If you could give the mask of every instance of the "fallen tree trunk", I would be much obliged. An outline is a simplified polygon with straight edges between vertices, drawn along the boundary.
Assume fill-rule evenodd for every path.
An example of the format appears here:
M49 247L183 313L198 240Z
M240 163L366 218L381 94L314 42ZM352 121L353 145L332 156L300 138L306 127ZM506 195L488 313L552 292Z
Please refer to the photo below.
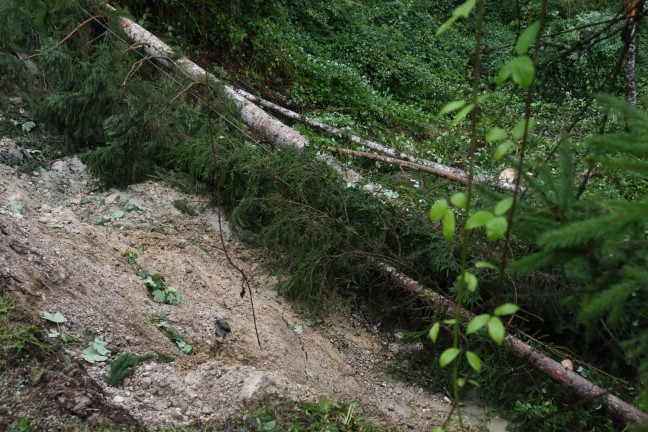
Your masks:
M349 134L339 129L316 120L308 118L264 99L253 95L246 91L238 89L237 93L249 100L272 110L287 118L304 123L323 132L347 139L352 142L402 160L406 160L413 163L424 166L430 169L428 172L445 178L467 184L468 180L468 173L462 170L410 155L399 151L393 148L387 147L379 143ZM514 185L510 183L489 177L480 175L474 175L473 182L481 183L496 187L505 190L514 190Z
M507 333L504 339L504 347L512 353L525 361L555 381L566 386L579 395L590 401L602 398L606 401L608 410L611 415L620 420L631 423L648 422L648 414L645 413L600 387L587 380L580 375L568 369L559 362L552 359L518 338ZM449 299L425 287L415 280L403 274L393 267L380 262L377 267L397 285L427 301L436 309L452 318L456 316L456 304ZM461 317L465 323L473 317L471 313L462 308Z
M599 387L586 380L579 375L566 369L559 363L549 358L517 338L509 335L505 337L505 346L518 356L527 360L535 367L553 379L564 384L582 396L593 399L605 397L610 413L621 420L629 422L648 421L648 415ZM224 86L226 92L239 104L242 120L254 130L262 134L273 143L303 148L308 142L302 135L268 114L236 92L232 87ZM174 64L191 78L199 82L207 76L218 83L216 78L185 57L172 61L172 50L156 37L129 19L121 17L121 23L124 30L131 40L144 46L148 53L161 63L169 67ZM449 315L455 317L456 305L450 300L439 294L427 289L419 283L386 264L378 262L378 267L398 285L411 292L422 296ZM328 155L318 156L349 182L354 183L363 179L356 171L344 169ZM364 186L376 193L381 193L383 189L370 183ZM464 320L468 320L472 314L462 308L461 315ZM463 171L431 163L461 174L467 176ZM485 183L491 184L489 179ZM380 144L374 143L383 148Z
M253 103L241 95L233 88L224 84L214 76L184 56L173 60L173 50L153 34L128 18L119 17L122 28L130 40L143 47L146 52L162 65L169 68L175 66L188 77L196 81L203 81L207 76L210 81L222 85L227 95L232 98L239 108L239 112L243 122L253 130L262 135L271 142L278 145L288 145L301 149L307 145L308 141L304 136L270 115ZM319 154L317 157L333 169L351 186L362 181L362 176L352 169L343 167L329 155ZM384 187L367 181L363 187L377 195L384 195L387 191ZM107 5L113 11L115 9Z
M414 169L419 171L433 174L453 180L467 185L468 179L453 173L438 170L438 169L408 161L392 157L354 150L332 147L329 150L333 153L345 154L385 162L391 164Z
M244 123L273 143L293 146L301 149L308 143L307 139L297 132L277 119L269 115L263 110L237 93L232 87L224 85L224 91L238 104L240 116ZM120 23L127 36L134 42L144 47L145 51L166 67L176 66L188 77L196 81L204 81L206 76L214 82L220 83L218 79L184 56L173 60L174 55L173 50L158 38L136 23L126 17L120 17Z

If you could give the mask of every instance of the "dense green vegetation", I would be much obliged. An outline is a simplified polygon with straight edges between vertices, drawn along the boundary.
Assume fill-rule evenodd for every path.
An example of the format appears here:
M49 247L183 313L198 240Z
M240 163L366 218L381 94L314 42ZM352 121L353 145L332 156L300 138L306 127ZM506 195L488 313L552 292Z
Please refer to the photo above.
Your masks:
M160 170L179 170L220 189L233 223L247 239L264 247L286 273L280 288L289 297L315 305L335 290L351 302L371 296L372 307L389 306L385 320L402 320L405 305L390 295L390 287L375 268L376 261L389 262L427 285L459 300L474 313L491 313L501 302L517 303L522 310L511 324L534 337L534 344L578 362L578 373L647 409L648 399L642 380L648 379L646 191L648 120L641 97L648 88L648 70L639 60L637 73L640 99L636 110L621 102L625 91L622 3L549 1L540 46L532 48L536 74L532 97L514 82L495 83L498 73L513 57L518 35L540 16L540 2L488 2L484 14L480 81L473 87L473 53L479 24L474 14L457 22L439 38L434 35L458 4L452 1L325 1L307 0L175 1L131 0L120 3L134 18L191 56L209 62L216 75L324 122L435 161L492 175L518 162L524 148L525 191L514 210L510 240L490 242L479 230L468 234L469 252L462 261L462 234L468 212L456 209L456 236L446 235L426 217L431 204L463 189L462 185L377 162L352 160L364 176L394 192L391 200L348 186L314 156L317 151L348 143L296 125L311 141L305 152L262 145L243 131L234 107L217 88L209 96L213 112L203 107L204 92L181 76L161 70L137 49L130 49L113 16L89 0L26 2L2 0L0 4L0 106L7 111L10 96L21 94L34 120L47 126L26 131L23 123L0 120L2 134L22 135L47 154L76 151L107 186L125 186ZM462 375L479 380L483 397L508 409L517 425L538 430L611 430L614 426L598 410L567 409L578 402L562 388L530 373L506 385L508 373L520 366L483 338L466 340L466 348L481 354L487 367L478 379L467 363L459 366ZM450 100L470 100L473 91L490 96L465 121L452 126L453 115L437 115ZM413 379L424 373L434 390L447 385L449 373L428 361L403 373ZM511 194L476 187L471 209L490 209ZM508 157L492 158L501 141L483 138L492 127L502 128L512 140ZM456 280L466 264L479 280L479 289L465 292ZM19 51L36 55L40 75L33 79L16 56ZM526 138L514 131L528 109L536 123ZM507 256L507 272L473 267L477 261L499 262ZM410 321L412 329L428 330L430 318ZM437 345L453 345L450 336L442 335ZM89 16L86 12L102 17L80 26ZM647 54L640 43L639 59Z

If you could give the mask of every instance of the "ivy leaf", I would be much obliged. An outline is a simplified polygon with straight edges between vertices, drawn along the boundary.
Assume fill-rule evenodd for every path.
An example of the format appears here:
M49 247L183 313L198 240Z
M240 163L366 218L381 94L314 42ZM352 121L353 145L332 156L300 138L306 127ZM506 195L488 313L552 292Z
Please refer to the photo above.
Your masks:
M486 132L485 138L487 142L493 142L500 141L508 137L508 132L505 130L501 128L497 127L493 127Z
M503 143L499 144L494 153L493 159L496 161L500 159L506 154L507 154L510 149L513 145L513 142L509 140L510 141L506 141Z
M475 105L473 104L469 104L460 110L456 115L452 121L450 125L452 127L456 126L459 123L474 109Z
M456 192L458 193L455 193L451 196L450 201L454 206L461 209L465 209L467 205L467 197L465 193L461 192Z
M441 355L439 361L441 367L444 367L449 364L456 359L460 352L459 348L453 347L446 349Z
M494 314L498 316L511 315L515 313L520 309L517 305L509 303L507 303L499 306L495 309Z
M513 198L511 197L507 197L498 202L496 206L495 207L495 212L494 210L495 215L501 216L502 215L506 213L511 207L513 202Z
M474 317L468 324L466 330L466 334L469 335L475 333L485 326L488 322L491 317L489 314L482 314Z
M492 340L498 345L502 345L503 339L504 339L505 329L503 323L498 317L494 316L489 319L487 326L488 326L488 332Z
M430 220L433 222L437 222L443 218L448 207L448 203L446 199L442 199L435 202L430 209L429 214Z
M488 240L493 241L498 239L502 237L506 233L508 225L506 218L500 216L490 219L486 224L486 232Z
M479 261L475 263L475 267L480 269L482 268L486 268L490 269L497 270L497 268L494 264L487 262L483 261Z
M59 312L57 311L53 316L50 312L46 311L43 311L42 316L43 318L47 320L58 324L66 322L66 318Z
M473 369L477 372L481 372L482 366L481 360L478 355L474 353L471 351L466 351L465 355L468 362Z
M469 230L472 229L481 227L487 224L490 220L494 218L493 214L487 211L481 210L471 215L466 221L465 225L465 229Z
M444 216L443 221L443 233L444 237L448 240L452 240L455 232L455 227L456 225L454 213L449 209L447 209Z
M518 55L523 55L527 53L529 48L534 42L536 38L538 32L540 28L540 21L537 20L522 32L517 41L515 49Z
M466 284L469 291L474 292L476 291L478 285L478 281L477 277L473 274L469 272L465 271L467 272L464 272L464 281Z
M430 329L428 333L428 336L430 340L434 343L437 341L440 329L440 325L437 321Z
M526 121L526 119L520 119L516 124L512 130L512 134L514 138L519 140L523 137ZM530 133L533 129L535 125L535 119L532 117L529 118L529 123L527 132Z
M440 116L445 114L451 112L458 110L465 106L466 103L465 100L459 100L455 101L452 101L448 103L442 107L438 114Z

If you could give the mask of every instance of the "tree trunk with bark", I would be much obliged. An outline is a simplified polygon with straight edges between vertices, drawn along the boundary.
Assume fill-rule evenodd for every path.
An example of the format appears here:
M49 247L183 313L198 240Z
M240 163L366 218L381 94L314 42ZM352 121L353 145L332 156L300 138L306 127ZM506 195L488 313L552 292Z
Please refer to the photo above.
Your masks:
M617 419L631 423L648 422L648 415L635 407L612 394L608 391L594 384L567 368L559 362L550 358L517 337L507 334L504 339L503 346L512 353L555 381L566 386L579 395L592 402L602 397L607 404L608 412ZM456 316L457 307L454 302L440 294L428 289L413 279L400 272L392 266L380 262L377 267L397 285L425 300L434 308L452 318ZM463 322L467 322L473 317L470 312L462 308L460 316Z

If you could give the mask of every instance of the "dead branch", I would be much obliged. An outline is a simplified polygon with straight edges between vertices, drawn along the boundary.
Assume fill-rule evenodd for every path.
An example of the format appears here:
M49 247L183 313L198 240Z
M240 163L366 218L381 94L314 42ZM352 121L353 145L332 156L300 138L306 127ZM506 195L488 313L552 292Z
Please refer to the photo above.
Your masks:
M379 143L349 134L339 129L319 121L311 119L266 100L251 94L238 88L236 92L250 101L258 104L274 111L285 117L302 123L324 132L338 137L347 139L352 142L398 159L409 161L415 164L424 166L430 169L428 172L436 175L466 184L468 180L468 175L465 171L404 153L390 147L385 146ZM507 182L481 175L475 175L473 181L496 187L505 190L513 190L513 185Z
M337 153L350 155L380 161L391 164L414 169L423 172L429 173L465 184L467 184L467 178L457 175L452 172L441 170L428 166L419 164L405 160L395 158L356 150L347 149L345 148L333 147L328 149L333 153Z

